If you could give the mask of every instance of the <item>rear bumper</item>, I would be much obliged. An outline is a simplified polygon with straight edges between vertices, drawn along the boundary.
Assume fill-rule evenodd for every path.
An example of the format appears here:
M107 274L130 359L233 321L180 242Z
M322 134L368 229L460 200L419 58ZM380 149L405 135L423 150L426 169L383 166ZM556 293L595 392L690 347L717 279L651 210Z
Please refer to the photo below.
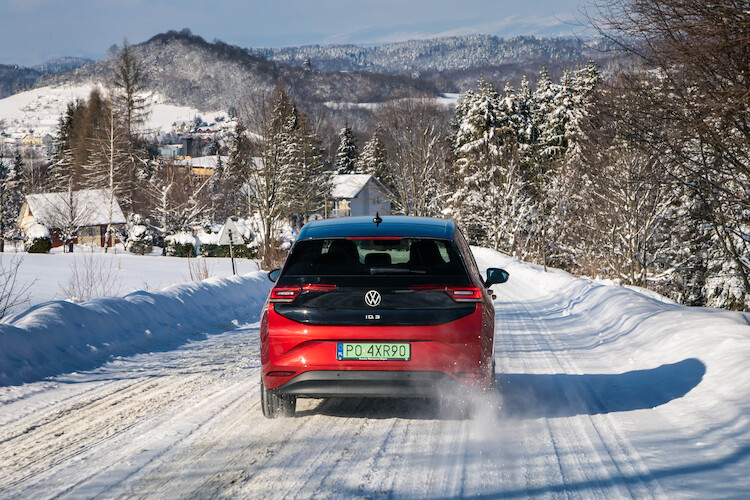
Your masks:
M454 386L487 389L492 385L493 335L492 326L483 330L482 311L478 306L473 314L448 323L437 325L393 326L336 326L304 325L277 314L271 304L261 317L261 362L264 387L269 390L278 390L282 393L313 397L370 396L422 396L441 391ZM337 360L337 343L342 342L377 342L409 343L411 347L410 359L406 361L394 360Z
M459 390L466 390L466 386L452 377L443 373L426 371L354 371L320 370L303 373L276 389L276 393L315 398L338 397L436 397L452 393Z

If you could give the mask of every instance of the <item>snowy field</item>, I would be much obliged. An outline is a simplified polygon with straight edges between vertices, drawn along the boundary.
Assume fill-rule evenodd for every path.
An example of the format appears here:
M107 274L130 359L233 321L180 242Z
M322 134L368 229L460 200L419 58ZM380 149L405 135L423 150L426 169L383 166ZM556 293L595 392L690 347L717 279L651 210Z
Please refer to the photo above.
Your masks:
M122 295L139 290L157 291L167 286L191 281L191 266L195 277L197 266L206 271L209 276L232 276L232 268L230 259L221 258L191 259L172 257L161 257L159 248L153 255L141 256L111 249L106 254L98 247L76 246L73 253L63 253L62 247L54 248L50 254L28 254L7 244L5 253L0 255L0 265L9 266L15 257L20 258L21 262L18 275L19 282L30 284L29 301L23 308L52 300L65 300L71 297L64 292L71 286L71 280L76 269L80 271L86 266L93 267L101 273L106 273L112 277L113 295ZM259 270L257 261L244 259L235 259L238 274L243 274ZM21 311L22 307L15 307L13 312Z
M68 103L87 99L95 85L41 87L0 99L0 118L3 122L3 131L9 134L22 135L33 133L40 138L48 133L54 136L61 116L66 110ZM198 116L211 121L217 117L228 118L225 111L202 111L190 107L167 104L159 93L155 93L150 97L151 109L144 128L152 133L172 130L172 123L191 122Z
M0 498L160 497L340 498L527 498L742 498L750 489L750 327L744 314L674 305L627 288L574 278L562 272L546 272L489 250L474 249L481 267L502 266L512 274L509 282L495 288L498 394L477 402L472 418L441 412L436 402L392 399L301 400L295 419L265 420L259 408L258 315L270 283L260 272L188 283L79 304L56 302L37 306L0 326ZM170 258L131 257L161 264L142 268L152 282L168 283ZM69 256L49 256L49 264Z

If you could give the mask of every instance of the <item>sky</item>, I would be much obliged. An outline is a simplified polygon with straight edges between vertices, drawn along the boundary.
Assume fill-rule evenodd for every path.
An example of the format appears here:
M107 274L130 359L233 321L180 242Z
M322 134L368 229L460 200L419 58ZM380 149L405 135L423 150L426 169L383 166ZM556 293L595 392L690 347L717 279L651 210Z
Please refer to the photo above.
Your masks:
M261 0L0 0L0 64L36 65L63 55L102 59L113 44L121 44L126 39L132 44L138 44L159 33L187 28L208 41L219 40L243 47L279 47L312 44L371 44L441 36L481 33L507 37L522 35L551 36L573 34L581 31L576 20L582 18L581 10L589 0Z

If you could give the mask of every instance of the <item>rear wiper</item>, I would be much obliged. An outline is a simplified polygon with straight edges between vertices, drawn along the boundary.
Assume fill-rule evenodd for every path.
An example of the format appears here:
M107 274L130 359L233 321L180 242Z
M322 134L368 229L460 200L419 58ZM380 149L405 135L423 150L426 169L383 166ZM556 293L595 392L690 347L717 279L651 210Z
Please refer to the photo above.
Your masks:
M426 271L422 270L410 269L404 268L382 267L370 267L370 274L374 275L379 274L426 274Z

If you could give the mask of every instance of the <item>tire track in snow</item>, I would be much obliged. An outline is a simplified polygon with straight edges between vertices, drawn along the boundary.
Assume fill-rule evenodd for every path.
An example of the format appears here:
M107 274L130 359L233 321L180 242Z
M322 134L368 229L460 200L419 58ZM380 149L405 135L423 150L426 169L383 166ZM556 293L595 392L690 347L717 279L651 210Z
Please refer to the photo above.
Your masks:
M69 462L86 453L101 440L126 431L151 412L168 403L169 398L164 396L170 389L159 387L158 383L150 379L133 382L104 394L97 392L88 395L91 399L84 398L51 412L40 419L25 423L17 431L11 431L0 446L0 456L13 457L9 460L0 460L8 486L13 486L58 466ZM142 398L148 398L145 405Z
M245 382L237 382L219 390L214 389L210 395L205 395L196 405L184 405L181 411L153 419L159 422L150 422L149 429L141 429L130 439L124 439L116 446L109 445L96 453L103 465L90 471L88 476L69 487L62 496L69 494L73 496L120 496L123 490L132 489L133 484L138 485L144 475L152 466L170 462L175 450L185 448L187 441L194 440L194 436L207 428L213 428L216 421L224 414L232 411L249 398ZM128 466L107 461L107 456L113 453L116 455L130 457ZM202 457L194 452L190 456L196 460ZM147 496L141 492L136 496Z
M149 384L130 401L112 401L113 409L95 407L82 409L72 423L63 416L61 421L40 427L46 431L42 436L30 436L31 442L24 448L14 447L16 458L24 457L21 453L31 453L32 458L15 462L21 473L16 479L9 482L10 487L24 480L28 485L43 484L52 477L55 481L74 482L89 469L98 470L112 463L111 455L117 456L119 448L132 441L132 436L137 436L159 419L160 415L172 411L175 407L175 398L179 398L180 390L192 391L196 385L172 380L167 386L161 385L157 387Z
M3 472L0 487L6 494L16 490L18 497L46 496L55 491L64 491L72 484L82 484L90 475L89 470L100 470L122 467L122 463L133 459L133 443L144 445L138 438L166 421L171 422L167 427L180 425L169 417L209 400L217 390L215 383L227 378L225 374L237 371L237 366L216 370L217 366L225 365L227 357L242 358L236 353L237 339L225 346L213 346L208 342L198 349L194 346L183 349L181 353L162 354L140 357L146 361L151 360L151 366L121 373L115 370L113 376L122 378L114 390L106 384L85 392L63 406L53 407L49 412L34 416L21 423L20 428L29 426L30 432L19 432L17 424L11 431L14 435L0 450L0 457L9 457L9 463L0 462ZM240 369L247 363L240 358ZM206 363L211 356L216 364Z
M598 412L604 406L600 404L600 408L591 408L590 414L551 418L544 417L549 440L554 446L560 474L558 478L548 477L548 484L543 488L527 485L527 494L532 495L550 492L580 495L581 489L595 497L629 497L638 498L665 497L664 493L621 429L612 415ZM562 340L552 332L546 324L550 318L562 313L562 311L534 309L527 303L518 301L506 304L504 326L506 332L501 341L511 344L505 349L519 357L509 370L518 370L522 373L537 372L541 368L548 374L582 375ZM545 396L553 395L551 400L535 402L531 404L553 407L557 405L570 405L576 408L591 406L596 399L596 395L591 387L584 387L584 392L559 385L545 390ZM581 321L578 328L585 328L588 323ZM502 346L499 350L502 356Z

